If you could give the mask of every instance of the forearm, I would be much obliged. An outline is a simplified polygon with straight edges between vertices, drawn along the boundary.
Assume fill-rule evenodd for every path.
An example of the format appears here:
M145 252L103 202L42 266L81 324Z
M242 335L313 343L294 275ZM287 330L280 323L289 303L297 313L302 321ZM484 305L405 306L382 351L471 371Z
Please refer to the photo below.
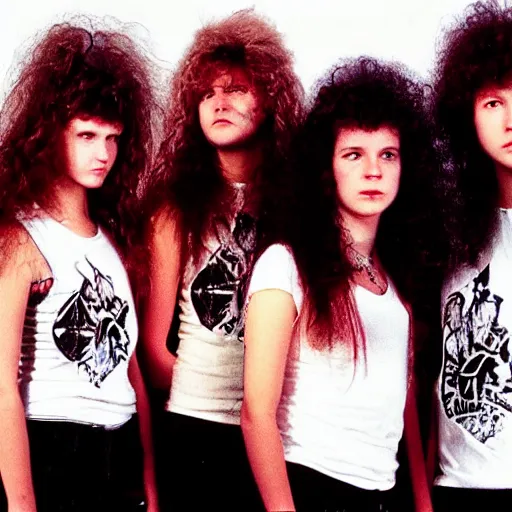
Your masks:
M0 393L0 438L0 472L8 501L9 511L35 512L36 506L31 474L29 446L24 408L18 393L6 394Z
M414 392L412 388L410 389L405 414L405 438L411 477L411 481L415 504L415 508L417 512L431 512L433 510L427 476L426 468L421 439L418 414Z
M155 468L154 451L152 436L152 428L149 408L141 405L139 400L138 410L140 434L143 453L143 466L144 486L146 498L148 506L148 510L155 510L158 502L156 478Z
M148 510L152 512L158 510L157 488L156 481L152 432L151 411L149 397L147 391L140 369L136 355L135 354L130 362L129 373L129 377L136 394L136 406L138 415L140 439L143 452L143 467L144 485Z
M270 511L294 511L295 509L287 474L281 437L274 417L265 415L252 415L242 412L242 428L248 456L254 476L266 509Z
M143 343L140 350L141 364L147 382L155 389L168 392L171 386L173 368L176 360L176 356L165 349L156 351L152 348Z

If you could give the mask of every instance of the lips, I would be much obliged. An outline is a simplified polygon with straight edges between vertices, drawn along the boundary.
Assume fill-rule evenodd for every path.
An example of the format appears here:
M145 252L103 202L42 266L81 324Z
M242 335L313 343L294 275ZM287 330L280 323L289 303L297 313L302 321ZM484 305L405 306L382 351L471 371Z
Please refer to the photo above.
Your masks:
M378 190L363 190L365 191L361 191L360 194L365 196L372 197L376 197L384 195L382 194L384 193Z
M222 124L232 124L232 122L227 119L221 118L222 119L218 119L213 122L213 125Z
M503 149L507 149L512 147L512 141L511 141L507 143L502 146Z

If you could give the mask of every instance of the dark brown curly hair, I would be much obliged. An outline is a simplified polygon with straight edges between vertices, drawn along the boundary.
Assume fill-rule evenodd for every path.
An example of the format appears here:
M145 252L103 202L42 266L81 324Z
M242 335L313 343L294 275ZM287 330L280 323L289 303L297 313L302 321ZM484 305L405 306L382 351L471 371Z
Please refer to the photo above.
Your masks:
M54 25L35 42L19 65L19 75L3 105L0 115L0 219L3 226L14 226L20 213L27 217L35 215L35 204L49 211L55 206L52 191L58 172L56 163L59 136L69 121L76 117L98 117L109 122L121 122L124 128L119 140L117 158L102 187L88 192L91 218L108 231L128 262L135 262L130 256L137 252L140 229L136 205L136 193L139 181L151 161L156 108L150 64L146 51L121 30L93 29L101 21L81 18L68 23ZM8 250L6 238L2 253Z
M215 150L206 140L199 123L198 106L204 90L210 87L213 76L216 72L234 67L243 69L260 94L267 117L259 131L263 142L263 162L252 185L252 195L256 200L261 233L269 235L287 202L283 199L288 181L286 172L291 142L302 117L303 101L303 88L293 70L291 54L284 46L281 36L265 19L250 10L242 10L225 19L208 24L197 32L191 46L185 54L172 78L164 131L164 140L160 148L156 167L148 177L143 209L148 217L167 205L179 218L183 240L191 241L186 248L187 254L196 257L203 252L205 240L211 235L220 214L228 213L230 201L228 187L217 165Z
M498 1L476 2L467 7L465 11L445 33L439 48L438 59L433 78L435 93L435 116L445 157L444 187L447 195L451 197L450 208L444 214L449 232L450 248L450 268L466 263L475 264L479 256L491 241L497 226L498 186L493 161L483 150L478 140L474 120L474 105L476 94L484 87L491 85L502 86L509 83L512 76L512 8L499 6Z
M371 131L384 127L396 129L399 133L401 168L400 186L396 199L381 215L376 241L376 253L406 302L425 300L420 284L438 269L438 257L434 256L440 221L436 215L435 182L439 167L434 147L433 128L428 108L428 88L400 64L384 63L372 58L362 57L339 64L317 83L316 95L297 143L295 206L292 208L295 230L290 231L287 242L292 248L306 296L302 325L312 334L308 337L313 346L321 350L340 340L351 341L356 358L359 346L355 340L364 338L349 282L354 271L346 252L347 246L351 243L340 219L338 194L332 164L335 142L341 129L356 127Z

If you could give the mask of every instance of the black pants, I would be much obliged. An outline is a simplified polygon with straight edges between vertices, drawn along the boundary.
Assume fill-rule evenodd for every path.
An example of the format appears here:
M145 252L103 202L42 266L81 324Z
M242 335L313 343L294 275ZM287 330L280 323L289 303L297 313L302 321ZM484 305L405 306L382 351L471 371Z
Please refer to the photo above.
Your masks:
M27 421L33 482L38 512L111 512L115 510L126 512L145 510L142 477L142 459L137 420L133 418L119 429L109 430L98 427L67 422L39 421L31 420Z
M155 435L157 466L161 512L202 511L212 510L233 511L257 511L264 510L249 466L240 426L218 423L167 412L163 412L155 422L156 435Z
M512 489L501 489L497 490L461 488L456 488L440 486L434 486L433 495L434 512L452 512L456 511L471 512L490 512L504 510L512 510Z
M359 488L330 477L303 465L287 462L287 470L295 506L298 512L389 512L393 511L402 512L402 509L393 507L393 491L371 491Z

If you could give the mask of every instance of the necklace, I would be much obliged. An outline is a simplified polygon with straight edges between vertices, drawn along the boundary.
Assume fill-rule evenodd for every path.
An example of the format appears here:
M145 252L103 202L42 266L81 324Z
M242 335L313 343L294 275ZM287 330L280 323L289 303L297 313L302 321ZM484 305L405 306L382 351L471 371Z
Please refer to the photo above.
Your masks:
M351 257L353 269L357 272L365 271L371 283L373 283L379 290L383 295L386 290L386 283L382 283L380 279L374 263L373 259L371 255L367 256L363 255L352 246L349 246L352 252Z

